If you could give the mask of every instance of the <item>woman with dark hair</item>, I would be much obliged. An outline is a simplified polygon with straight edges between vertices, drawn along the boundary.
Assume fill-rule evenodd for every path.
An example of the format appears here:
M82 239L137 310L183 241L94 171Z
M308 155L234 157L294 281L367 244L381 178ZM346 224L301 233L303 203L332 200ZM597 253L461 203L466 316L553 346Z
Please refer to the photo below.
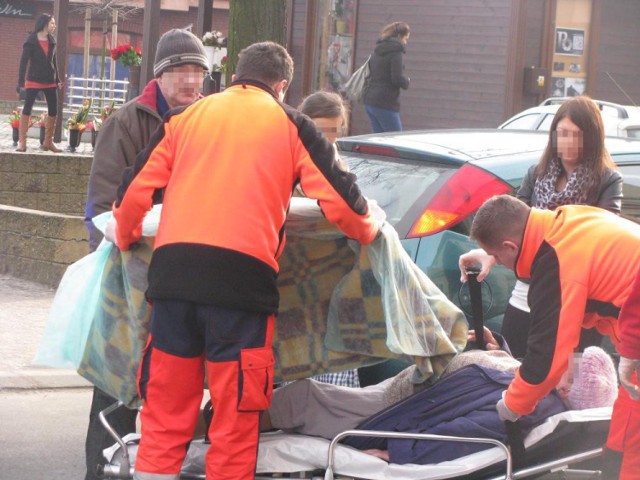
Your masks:
M394 22L383 28L375 49L369 61L370 75L367 88L364 95L364 104L374 133L394 131L402 131L402 126L399 112L400 108L399 97L401 88L406 90L409 86L410 80L404 73L404 66L402 56L405 52L405 47L410 36L410 26L404 22Z
M539 163L530 167L517 193L517 198L535 208L553 210L564 205L590 205L609 210L617 214L621 212L621 204L623 180L604 145L604 127L600 112L596 104L587 96L578 96L564 102L557 111L550 128L548 143ZM515 357L521 358L525 355L530 322L530 312L527 300L529 285L518 279L505 313L501 332ZM482 280L496 261L482 250L474 250L460 257L461 271L470 259L483 266L478 280ZM579 347L581 351L588 346L600 344L602 337L595 329L583 330Z
M298 106L298 110L310 117L331 143L335 144L336 139L341 136L347 121L347 112L342 98L336 93L322 91L318 91L311 94L304 98L300 105Z
M41 148L55 153L62 152L53 143L53 136L57 113L57 90L61 85L57 70L56 49L56 42L53 36L56 26L55 20L51 15L43 14L36 21L34 32L30 33L23 46L23 50L20 62L18 84L16 89L19 94L23 88L25 92L25 103L21 113L19 129L19 143L16 151L25 152L28 127L33 106L39 91L43 92L47 102L48 113L45 123L45 139Z

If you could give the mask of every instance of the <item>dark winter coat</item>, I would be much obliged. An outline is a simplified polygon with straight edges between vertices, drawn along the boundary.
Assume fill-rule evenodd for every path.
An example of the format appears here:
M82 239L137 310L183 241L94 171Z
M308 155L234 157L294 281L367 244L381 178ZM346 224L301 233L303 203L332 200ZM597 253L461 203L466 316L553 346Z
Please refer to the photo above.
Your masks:
M513 373L482 367L474 364L466 366L428 388L384 410L356 428L363 430L376 430L472 437L492 438L505 443L507 439L504 423L498 417L496 405L514 377ZM359 449L377 448L389 451L390 461L395 464L428 464L451 460L493 447L489 444L387 439L371 437L349 437L345 443ZM519 421L524 435L547 418L566 410L559 396L553 391L540 402L532 414L522 417Z
M406 52L404 45L397 37L378 41L374 52L369 61L370 75L367 89L364 96L364 104L388 110L400 111L399 97L401 88L406 90L409 86L410 80L404 73L404 68L402 55Z
M48 33L48 53L45 57L44 51L40 45L38 40L37 33L31 33L23 45L23 50L20 62L19 73L18 87L24 87L25 83L25 77L29 81L45 84L59 83L59 77L57 69L56 50L56 42L53 36ZM27 64L29 65L27 73Z

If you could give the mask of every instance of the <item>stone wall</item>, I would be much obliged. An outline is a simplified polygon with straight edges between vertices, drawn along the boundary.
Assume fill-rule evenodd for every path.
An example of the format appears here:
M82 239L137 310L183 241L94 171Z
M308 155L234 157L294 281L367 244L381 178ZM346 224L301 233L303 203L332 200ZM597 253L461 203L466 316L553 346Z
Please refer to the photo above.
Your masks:
M57 286L67 267L88 253L88 240L83 218L87 183L92 160L91 156L40 153L28 154L0 152L0 272L53 287Z
M56 287L68 265L88 254L88 242L86 229L82 217L27 209L0 204L0 273L2 273Z
M84 211L88 178L90 172L92 157L85 156L56 154L44 154L22 155L9 152L0 153L0 204L48 212L82 216Z

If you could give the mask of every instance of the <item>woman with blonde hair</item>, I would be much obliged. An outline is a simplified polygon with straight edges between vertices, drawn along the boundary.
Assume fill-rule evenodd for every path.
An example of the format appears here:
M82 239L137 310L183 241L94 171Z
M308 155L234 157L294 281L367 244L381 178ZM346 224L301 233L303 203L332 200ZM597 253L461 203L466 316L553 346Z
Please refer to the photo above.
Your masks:
M374 133L394 131L402 131L402 126L400 115L400 105L399 101L400 89L408 89L411 80L404 73L403 55L410 36L410 26L405 22L393 22L383 28L375 49L369 61L370 75L364 98L365 109L370 121Z

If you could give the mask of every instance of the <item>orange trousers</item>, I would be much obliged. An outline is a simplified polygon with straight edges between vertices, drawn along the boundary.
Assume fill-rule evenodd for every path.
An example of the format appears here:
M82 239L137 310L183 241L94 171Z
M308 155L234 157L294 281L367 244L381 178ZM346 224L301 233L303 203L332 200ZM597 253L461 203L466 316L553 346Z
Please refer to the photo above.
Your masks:
M202 401L206 360L208 384L214 412L209 434L211 444L206 457L206 479L211 480L249 480L254 478L259 434L260 413L269 406L272 392L274 359L271 346L275 316L176 301L154 301L150 339L144 355L140 371L140 393L144 401L141 413L142 434L136 460L134 478L141 480L177 480L186 453L187 445L191 441Z
M624 388L620 386L618 397L614 405L609 435L607 441L607 448L623 453L622 464L619 480L640 480L640 401L633 400L628 394ZM636 384L640 385L637 378L635 380Z

